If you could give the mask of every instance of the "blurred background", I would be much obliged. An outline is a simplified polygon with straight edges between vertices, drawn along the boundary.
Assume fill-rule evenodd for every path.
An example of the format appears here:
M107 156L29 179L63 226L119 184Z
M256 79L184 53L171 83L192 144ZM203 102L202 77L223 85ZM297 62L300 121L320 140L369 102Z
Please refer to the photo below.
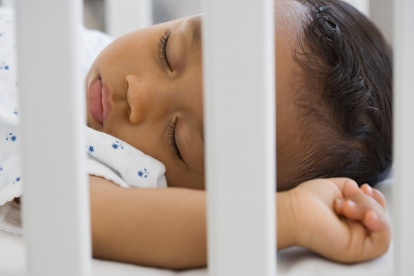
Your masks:
M123 34L131 30L180 17L197 13L202 11L201 0L84 0L84 23L87 28L102 30L115 37ZM393 0L344 0L350 3L369 16L383 32L386 38L392 43L393 11ZM12 0L0 0L4 2L14 1Z
M184 16L194 14L201 11L201 7L200 0L84 0L84 25L88 28L101 30L116 36L123 32L120 30L111 30L110 22L105 19L113 16L114 13L124 14L119 19L124 21L128 20L124 13L135 13L135 22L129 22L141 28L149 24L154 24L167 21ZM122 6L132 7L127 10L123 10ZM147 10L145 11L138 11L133 9L139 9L139 8ZM150 16L148 17L147 11L150 11ZM114 23L117 24L125 25L121 23Z

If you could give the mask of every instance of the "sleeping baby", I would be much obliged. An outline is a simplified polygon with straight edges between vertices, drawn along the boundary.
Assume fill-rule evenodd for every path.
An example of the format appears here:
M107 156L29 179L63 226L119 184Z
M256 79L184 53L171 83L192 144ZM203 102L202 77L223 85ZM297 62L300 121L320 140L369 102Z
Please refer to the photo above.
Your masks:
M334 261L349 263L364 261L380 256L387 251L390 241L390 226L385 213L385 200L380 192L364 183L374 184L384 176L391 164L391 80L392 76L390 50L377 28L363 15L350 6L340 1L322 1L276 0L276 36L277 159L277 250L298 244ZM87 129L89 162L93 255L98 258L173 269L195 268L207 265L206 250L206 193L204 189L203 105L201 15L196 15L157 25L128 34L110 43L96 58L86 75ZM13 197L20 197L23 180L16 169L15 176L1 172L0 197L10 202L3 206L17 205ZM5 129L2 147L8 143L17 145L18 135ZM8 117L18 116L18 108L10 105ZM15 189L13 196L4 197L6 189ZM1 155L0 163L8 162L7 155Z

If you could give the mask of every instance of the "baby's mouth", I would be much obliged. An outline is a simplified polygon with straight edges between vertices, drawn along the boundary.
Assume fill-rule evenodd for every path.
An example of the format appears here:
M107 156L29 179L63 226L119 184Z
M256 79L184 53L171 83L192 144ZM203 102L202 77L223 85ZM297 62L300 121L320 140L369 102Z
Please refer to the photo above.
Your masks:
M100 78L97 78L97 79L93 81L89 87L88 92L89 112L93 119L102 126L103 124L104 115L103 98L102 87L102 82Z
M92 117L96 122L103 126L105 120L109 114L112 109L112 105L110 101L110 92L108 88L103 81L101 77L99 77L93 81L90 86L88 92L89 110Z

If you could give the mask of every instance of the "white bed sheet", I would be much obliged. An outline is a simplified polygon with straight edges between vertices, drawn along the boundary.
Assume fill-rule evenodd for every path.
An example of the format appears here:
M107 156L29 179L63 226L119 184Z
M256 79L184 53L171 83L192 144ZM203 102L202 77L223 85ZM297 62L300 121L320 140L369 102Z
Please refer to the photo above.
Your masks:
M338 276L388 276L393 275L393 265L392 245L389 251L383 256L375 260L359 264L347 265L335 263L324 259L319 256L301 248L296 247L281 251L277 253L278 265L277 269L278 275L291 276L299 276L303 275L310 276L329 276L333 275ZM137 275L150 276L170 276L174 275L185 276L208 276L207 269L201 269L182 271L179 272L175 271L145 267L127 264L98 260L92 260L93 275L100 276L112 275L123 276ZM0 276L22 276L26 275L25 268L25 260L24 243L22 237L4 232L0 231ZM379 189L384 192L387 199L388 206L388 212L390 215L391 197L391 180L387 180L380 184Z

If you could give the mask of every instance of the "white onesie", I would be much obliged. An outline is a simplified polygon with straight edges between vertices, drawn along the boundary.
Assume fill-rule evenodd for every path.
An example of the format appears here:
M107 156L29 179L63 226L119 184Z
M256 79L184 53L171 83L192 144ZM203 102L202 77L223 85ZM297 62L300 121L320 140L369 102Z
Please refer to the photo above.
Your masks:
M18 126L19 116L16 71L16 59L13 10L6 8L0 8L0 230L21 234L19 206L12 199L22 196L24 179L21 174L20 147L20 138ZM88 173L94 175L106 178L123 187L166 187L165 168L162 163L119 139L110 135L92 129L85 126L86 141L85 150L88 156ZM84 29L81 38L81 71L84 76L97 55L112 39L103 33Z

